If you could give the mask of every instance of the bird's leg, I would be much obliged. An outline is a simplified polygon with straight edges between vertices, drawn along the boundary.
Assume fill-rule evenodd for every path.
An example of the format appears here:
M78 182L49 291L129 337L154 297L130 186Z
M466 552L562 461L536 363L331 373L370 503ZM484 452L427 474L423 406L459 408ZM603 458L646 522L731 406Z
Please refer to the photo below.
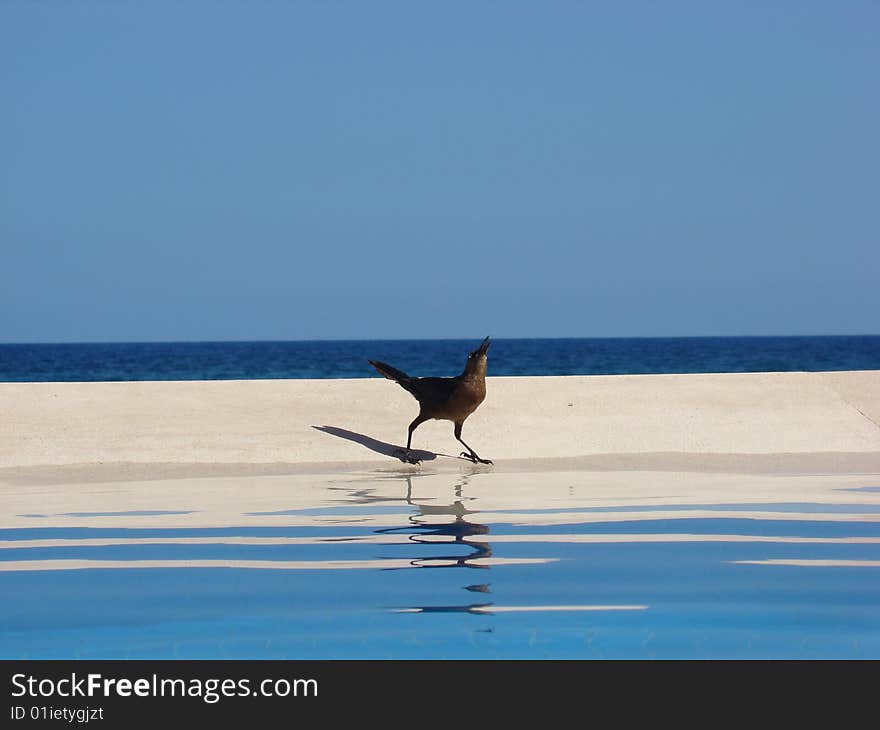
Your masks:
M470 459L473 463L492 464L494 463L490 460L480 458L476 453L469 445L465 443L461 437L462 427L463 424L459 422L455 422L454 432L456 439L460 441L468 450L468 452L461 452L460 456Z
M421 463L421 460L412 456L410 452L412 435L416 427L428 419L419 414L408 427L408 436L406 450L401 450L399 458L406 463L415 464Z

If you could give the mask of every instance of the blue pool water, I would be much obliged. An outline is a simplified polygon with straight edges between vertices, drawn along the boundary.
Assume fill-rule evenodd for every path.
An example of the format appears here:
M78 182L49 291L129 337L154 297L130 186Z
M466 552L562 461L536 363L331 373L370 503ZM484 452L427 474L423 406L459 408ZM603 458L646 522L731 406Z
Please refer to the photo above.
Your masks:
M0 344L0 381L88 381L316 378L350 378L376 376L366 359L381 359L415 376L456 374L461 371L466 353L479 342L466 340L403 340L395 341L235 342L124 343L104 344ZM608 339L495 339L490 350L489 375L571 375L645 373L807 371L862 370L880 369L880 336L839 336L823 337L630 338Z
M871 477L818 477L827 488L813 501L801 499L797 483L778 491L780 477L768 477L767 487L792 498L732 503L695 499L715 477L695 474L651 489L652 475L512 475L477 471L435 474L390 472L331 477L256 477L236 485L207 478L165 489L161 483L71 486L81 504L114 502L110 508L53 513L37 487L7 485L28 508L7 516L0 541L0 656L7 658L880 658L880 496ZM533 484L541 500L523 499L522 484ZM166 509L141 509L149 501L162 502Z

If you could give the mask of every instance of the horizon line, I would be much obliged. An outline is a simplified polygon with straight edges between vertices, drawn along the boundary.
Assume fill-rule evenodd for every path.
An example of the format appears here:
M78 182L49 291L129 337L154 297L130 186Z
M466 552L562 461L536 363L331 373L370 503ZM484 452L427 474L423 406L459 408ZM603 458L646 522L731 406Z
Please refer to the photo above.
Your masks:
M368 342L464 342L481 339L483 337L415 337L409 338L391 337L369 338L273 339L204 339L114 340L61 340L0 342L0 346L84 345L162 345L185 344L225 344L318 343ZM646 335L564 336L542 337L533 336L523 337L490 337L494 341L559 341L582 340L671 340L704 339L786 339L809 338L867 338L880 337L880 333L831 334L766 334L758 335L738 334L716 335Z

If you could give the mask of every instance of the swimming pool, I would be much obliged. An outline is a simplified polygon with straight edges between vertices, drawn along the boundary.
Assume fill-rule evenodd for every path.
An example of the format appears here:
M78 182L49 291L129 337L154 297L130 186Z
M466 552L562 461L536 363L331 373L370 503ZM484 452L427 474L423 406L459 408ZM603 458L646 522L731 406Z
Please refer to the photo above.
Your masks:
M868 475L781 475L631 471L510 472L464 466L454 472L403 468L342 474L304 474L68 483L4 483L5 516L0 539L0 655L4 658L295 658L302 659L365 658L880 658L880 480Z

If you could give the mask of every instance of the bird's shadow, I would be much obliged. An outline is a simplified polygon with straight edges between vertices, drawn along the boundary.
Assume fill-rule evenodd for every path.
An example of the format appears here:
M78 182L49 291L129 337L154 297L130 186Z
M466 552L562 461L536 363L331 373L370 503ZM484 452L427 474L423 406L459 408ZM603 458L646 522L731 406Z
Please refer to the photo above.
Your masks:
M333 426L312 426L316 430L358 443L380 454L406 461L403 457L405 450L401 447L355 432ZM409 455L414 458L423 461L435 460L439 454L429 451L410 448Z

